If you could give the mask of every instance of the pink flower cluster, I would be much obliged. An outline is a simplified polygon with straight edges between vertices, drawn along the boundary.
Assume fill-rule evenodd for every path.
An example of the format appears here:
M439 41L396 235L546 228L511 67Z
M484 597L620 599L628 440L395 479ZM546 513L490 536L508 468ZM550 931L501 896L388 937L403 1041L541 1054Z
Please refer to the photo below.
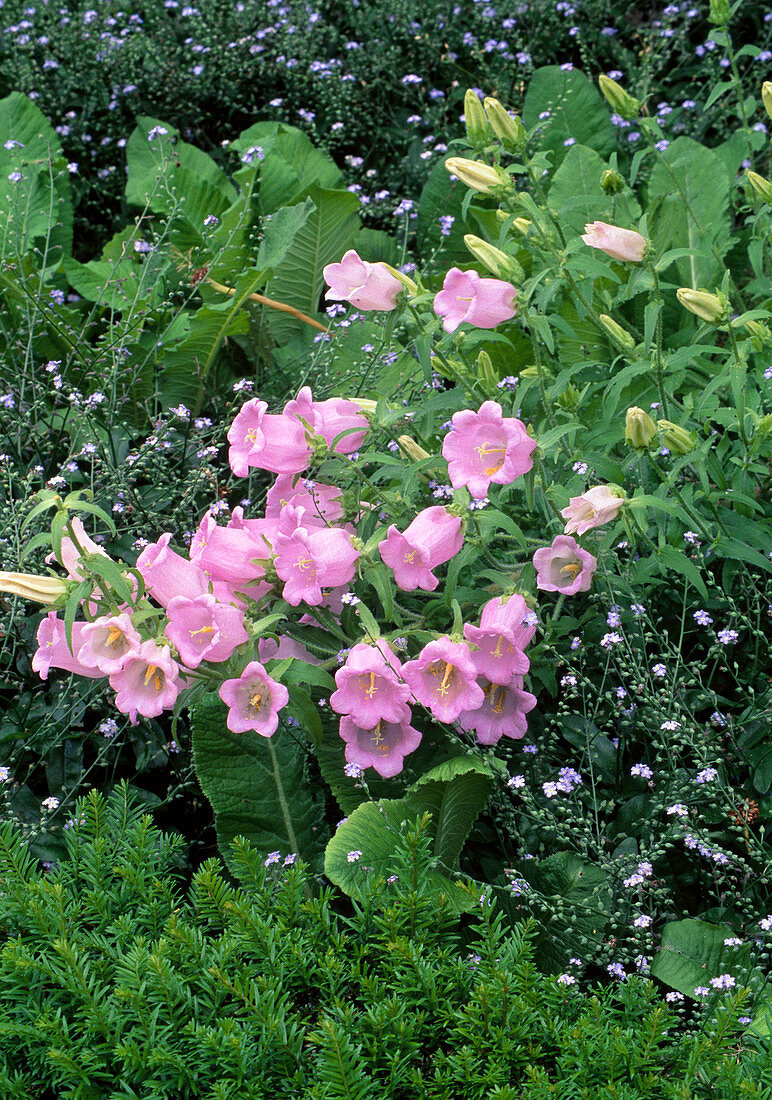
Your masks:
M594 555L581 548L572 534L581 535L594 528L605 524L615 519L624 502L624 495L610 485L600 485L591 488L580 496L570 498L569 505L561 510L561 515L566 521L563 534L556 536L550 547L542 547L534 553L533 564L537 572L537 587L544 591L555 591L567 596L589 590L598 563Z

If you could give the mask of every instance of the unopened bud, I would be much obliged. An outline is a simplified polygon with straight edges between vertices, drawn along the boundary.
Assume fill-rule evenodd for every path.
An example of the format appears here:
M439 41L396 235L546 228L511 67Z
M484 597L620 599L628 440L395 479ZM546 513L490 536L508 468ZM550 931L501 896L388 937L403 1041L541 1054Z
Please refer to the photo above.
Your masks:
M553 376L551 372L546 368L542 367L541 370L535 365L530 365L521 369L519 373L519 378L538 378L541 372L541 377L551 379Z
M44 605L53 605L68 592L68 583L59 577L13 572L0 571L0 590Z
M681 456L688 454L693 450L696 444L696 436L694 432L690 432L674 423L664 419L660 419L657 424L657 428L660 433L663 445L674 455Z
M465 234L464 243L473 256L496 277L517 284L522 284L524 277L523 269L517 261L499 249L473 234Z
M694 290L690 288L681 288L676 291L677 298L682 305L701 319L709 323L718 323L725 322L729 317L729 303L725 296L720 293L714 294L704 290Z
M604 328L618 348L623 351L631 351L635 346L635 341L632 335L608 315L600 314L599 318L602 323Z
M575 385L569 384L558 396L556 400L559 407L565 411L572 412L579 408L580 400L580 392Z
M640 101L629 94L615 81L602 73L598 79L600 90L613 110L625 119L632 119L637 116L641 106Z
M625 425L625 439L636 449L647 449L656 435L656 425L650 416L642 409L638 407L630 407L627 411Z
M398 437L397 442L401 450L409 457L417 461L430 457L429 453L424 449L411 437L406 435Z
M772 118L772 81L765 81L762 85L762 99L764 107L769 117Z
M746 177L756 193L768 204L772 206L772 183L757 173L750 170L746 170Z
M759 342L761 346L768 345L772 339L772 334L767 326L755 320L747 320L745 325L752 337Z
M601 187L605 194L615 195L621 192L624 186L624 179L619 173L612 169L607 169L602 173L601 180Z
M363 412L372 414L376 411L377 403L375 400L358 397L354 397L349 399L361 408Z
M490 125L496 136L509 152L520 152L525 148L527 141L527 134L522 122L519 117L510 115L500 102L491 96L484 99L484 106Z
M485 112L478 96L471 88L465 92L464 103L465 127L469 143L476 148L482 148L489 142L491 135L490 127Z
M478 378L491 389L495 389L499 380L498 374L495 370L490 356L485 350L481 350L476 361L476 370Z
M490 194L503 187L511 188L512 184L509 175L503 171L484 163L464 158L451 157L445 161L445 166L448 171L457 177L469 188L484 194Z
M731 16L731 10L729 0L710 0L709 21L715 25L724 26L730 22Z

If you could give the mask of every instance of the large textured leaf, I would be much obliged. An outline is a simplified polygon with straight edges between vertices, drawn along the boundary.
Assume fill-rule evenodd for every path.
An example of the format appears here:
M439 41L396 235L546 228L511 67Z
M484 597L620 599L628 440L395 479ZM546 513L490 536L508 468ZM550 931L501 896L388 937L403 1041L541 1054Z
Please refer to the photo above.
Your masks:
M609 119L609 108L600 94L580 70L563 71L558 65L539 68L530 79L523 107L523 122L528 130L543 121L538 141L540 149L553 151L553 164L557 165L565 156L569 147L564 144L569 139L595 150L602 155L608 155L616 146L616 132ZM540 120L539 116L546 111L551 113L547 120Z
M0 258L15 259L31 249L35 243L48 246L46 266L51 267L72 252L72 203L69 177L58 137L42 113L26 95L14 91L0 102L0 209L3 213L0 234ZM9 177L19 171L22 178L17 181ZM20 143L6 149L9 142Z
M359 202L356 196L344 190L332 190L313 185L308 192L315 208L295 236L276 274L270 281L267 292L269 297L293 306L304 313L313 316L317 313L324 283L322 270L326 264L338 261L353 243L359 228ZM274 337L280 344L308 325L286 314L272 311L269 316L269 324Z
M342 174L329 155L316 148L301 130L283 123L264 121L255 124L242 133L232 144L232 148L242 154L256 145L263 149L264 158L261 164L259 193L261 213L268 214L287 204L295 203L315 185L328 189L338 188L342 181Z
M413 816L428 811L432 813L433 855L447 867L456 867L461 850L474 821L484 806L487 799L494 773L487 764L470 757L457 757L438 765L425 774L412 786L405 799L405 804Z
M569 149L561 165L555 173L548 195L550 208L557 212L560 224L567 235L583 233L586 223L599 220L625 228L635 228L635 224L640 217L640 207L629 187L616 195L607 195L601 187L601 176L608 166L596 151L583 145L575 145Z
M564 968L567 958L580 950L580 936L600 943L610 910L611 894L605 873L601 869L570 852L558 852L535 864L526 863L521 869L523 875L534 889L551 901L552 916L544 925L536 940L536 955L540 968L553 972ZM561 903L559 908L554 903L559 899Z
M191 714L194 758L197 777L214 810L219 845L223 858L229 863L231 841L238 835L244 836L262 851L297 852L316 869L319 865L326 831L322 804L313 798L305 774L305 752L284 733L279 732L269 739L252 732L234 735L226 727L226 708L216 695L210 695L196 705Z
M729 203L730 182L724 163L712 150L682 135L663 152L663 163L656 163L649 180L647 211L652 239L657 251L685 248L692 250L692 255L679 257L674 263L680 285L696 289L703 288L712 289L720 283L723 271L721 264L711 252L714 247L720 256L728 249L730 228Z
M65 260L64 269L70 284L76 292L89 301L98 302L117 313L127 310L139 299L146 303L156 304L163 293L159 275L169 262L168 256L158 252L151 252L143 258L132 246L139 235L135 226L129 226L111 239L104 248L101 259L82 264L70 258Z
M748 945L739 948L724 945L724 939L733 936L731 929L695 919L688 919L667 924L662 933L661 947L651 963L651 973L666 984L692 998L696 987L710 987L710 980L724 973L735 975L747 968L750 950Z

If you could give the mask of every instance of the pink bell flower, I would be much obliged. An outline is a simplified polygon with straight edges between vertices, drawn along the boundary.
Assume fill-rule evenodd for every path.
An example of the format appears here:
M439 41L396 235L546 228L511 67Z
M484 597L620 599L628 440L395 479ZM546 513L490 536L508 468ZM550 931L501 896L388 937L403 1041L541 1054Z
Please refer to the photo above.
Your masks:
M462 712L476 710L483 702L483 693L476 680L477 675L468 645L464 643L454 643L447 636L426 644L417 659L408 662L403 666L402 677L411 688L416 699L429 709L440 722L453 722Z
M265 505L265 518L275 519L279 517L284 507L289 506L305 509L304 524L307 528L333 525L345 515L340 488L309 479L295 478L290 475L279 475L267 493Z
M326 265L322 271L329 288L326 292L326 299L348 301L358 309L364 311L390 311L396 308L397 298L404 288L400 280L396 278L382 262L371 263L361 259L355 250L351 249L345 253L340 262Z
M350 429L358 429L341 438L334 448L335 452L347 454L358 450L369 427L369 422L355 402L340 398L331 398L321 402L314 401L310 387L303 387L296 398L285 405L283 415L298 418L310 426L315 434L323 437L328 447L332 447L335 439L341 433Z
M475 731L479 743L486 745L495 745L503 736L513 739L521 739L527 731L527 723L526 714L536 706L536 697L523 689L523 678L517 675L509 685L502 685L483 680L482 685L485 700L478 709L462 713L458 719L458 724L464 729Z
M420 511L404 532L400 533L395 525L388 527L387 538L379 543L378 548L382 560L393 570L396 583L403 591L412 591L418 588L428 591L434 591L440 583L432 570L457 555L463 543L461 517L453 516L443 506L433 506Z
M50 668L58 668L89 678L100 678L103 674L93 667L83 664L70 649L67 643L64 621L58 618L55 612L49 612L39 625L37 632L38 648L32 659L32 669L39 674L42 679L47 680ZM78 653L83 643L83 629L87 624L77 621L73 626L72 636L73 650Z
M136 724L138 714L147 717L157 717L165 710L172 708L180 691L179 666L171 657L169 646L159 647L153 640L148 640L125 657L123 667L110 676L110 684L116 692L115 704L118 710L128 715L132 724Z
M371 729L381 721L398 724L410 720L408 700L411 696L410 688L399 679L401 664L384 639L379 639L375 645L359 644L351 648L344 665L335 675L337 689L329 698L330 705L338 714L350 716L357 726L363 729Z
M178 650L182 664L191 669L197 668L201 661L221 662L227 660L238 646L248 641L249 636L243 625L243 615L237 608L221 603L212 595L205 594L192 599L179 597L172 600L167 607L168 623L165 632L166 636Z
M311 454L304 427L296 418L284 415L268 414L267 403L256 398L245 404L235 418L226 436L230 444L229 461L233 472L240 477L247 477L250 468L259 468L278 474L292 474L300 472L307 467Z
M265 737L271 737L278 727L278 713L288 702L289 694L285 686L271 678L262 664L255 661L248 664L239 678L226 680L219 688L219 695L229 708L226 724L232 733L242 733L252 730Z
M474 270L464 272L455 266L446 273L442 289L434 298L434 312L443 319L443 326L446 332L453 333L464 321L480 329L492 329L502 322L513 318L516 313L517 290L511 283L495 278L483 278Z
M293 657L309 664L318 665L322 662L316 657L303 645L285 635L281 635L278 641L272 637L263 637L258 640L258 652L259 660L263 663L271 659L282 659L288 657ZM303 622L304 616L299 621Z
M539 548L533 555L533 564L537 572L536 586L541 590L560 592L566 595L570 595L589 590L594 572L597 568L597 559L590 553L581 549L573 536L560 535L555 537L550 547Z
M535 632L536 626L522 624L529 611L523 597L516 594L504 602L498 599L491 600L483 608L480 625L464 624L464 636L472 646L472 659L478 674L497 684L510 684L515 675L522 675L528 671L530 662L523 649Z
M466 410L453 414L452 429L444 436L442 452L448 463L449 478L454 489L467 485L472 496L478 499L484 499L491 483L503 485L509 484L533 467L531 455L538 443L529 436L521 421L516 418L504 417L501 406L496 401L485 401L477 412Z
M363 768L372 767L384 778L390 778L400 773L404 766L404 757L415 750L420 744L422 735L411 726L407 720L397 723L380 720L371 728L359 727L352 716L343 716L340 721L340 735L346 744L345 757L347 763L356 764Z
M634 231L622 229L601 221L596 221L585 226L585 234L581 238L586 245L601 250L615 260L640 263L644 257L648 243L642 235Z
M285 582L282 594L285 600L293 606L298 606L302 601L312 606L321 604L323 599L322 588L331 588L350 583L355 573L355 565L360 553L352 546L350 538L346 532L337 528L307 529L299 527L290 535L279 534L275 541L276 556L274 563L279 578Z
M79 550L70 536L66 534L62 536L60 562L66 570L69 578L82 580L84 575L80 567L81 550ZM108 557L104 549L87 534L80 518L72 517L72 524L73 531L84 553L89 554L98 554L104 557ZM46 557L46 563L57 561L56 556L52 553Z
M569 505L560 511L565 521L564 534L582 534L591 529L606 524L615 518L625 500L624 494L618 492L607 485L601 485L590 488L580 496L570 498Z
M120 670L128 653L139 649L142 642L141 636L133 625L129 614L122 613L118 615L100 617L92 622L84 623L80 632L82 644L77 652L78 660L87 667L97 669L100 674L108 676Z
M202 570L194 563L169 548L172 535L166 532L154 543L150 544L143 549L137 560L136 566L143 577L148 593L165 608L173 597L183 596L191 600L208 591L208 581Z
M190 552L197 565L212 578L239 587L247 585L246 591L253 594L253 587L248 583L264 577L267 564L271 556L277 525L275 521L248 521L263 527L229 525L221 528L210 515L203 521L191 545ZM261 531L270 533L271 537L268 542L261 535Z

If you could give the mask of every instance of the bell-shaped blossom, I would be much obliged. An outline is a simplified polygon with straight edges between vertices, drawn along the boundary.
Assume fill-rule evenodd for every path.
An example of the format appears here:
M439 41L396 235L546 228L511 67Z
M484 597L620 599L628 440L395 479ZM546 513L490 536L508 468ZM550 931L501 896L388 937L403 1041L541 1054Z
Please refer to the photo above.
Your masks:
M564 534L582 534L591 529L612 521L620 510L625 500L624 494L608 485L600 485L590 488L580 496L570 498L569 505L561 510L561 515L566 521Z
M143 549L135 565L143 577L148 593L165 608L172 598L183 596L191 600L208 591L208 580L201 568L196 564L170 549L171 533L165 533L154 543L150 544Z
M136 723L138 714L147 717L157 717L165 710L172 708L181 688L178 664L172 659L169 646L160 647L151 639L127 655L121 669L110 676L110 684L116 692L115 704L118 710L129 715L132 724Z
M462 713L458 719L458 724L464 729L475 731L478 741L485 745L495 745L503 736L514 739L521 739L527 731L527 721L526 716L536 705L536 697L523 689L523 678L517 675L509 685L493 683L484 679L481 682L484 698L482 705L475 710Z
M39 625L37 632L37 640L38 648L32 659L32 668L44 680L48 678L50 668L58 668L90 678L99 678L103 674L93 667L83 664L76 655L83 644L83 630L85 623L77 622L73 624L72 637L73 651L67 643L64 621L57 616L55 612L49 612Z
M592 582L592 577L597 567L597 559L591 554L581 548L572 536L560 535L555 537L550 547L539 548L533 555L533 564L537 572L536 584L538 588L544 591L554 591L569 595L589 590Z
M349 432L333 446L336 453L351 454L359 448L369 427L369 422L355 402L341 398L332 398L319 402L314 400L310 387L303 387L299 392L297 398L287 403L283 415L297 418L309 425L315 434L323 437L328 447L332 447L337 436L344 432Z
M449 478L454 488L467 486L472 496L478 499L484 498L491 483L506 485L532 468L532 453L538 444L528 434L522 422L516 418L504 417L501 406L496 401L485 401L476 413L470 410L459 411L451 417L452 429L444 436L442 452L448 463Z
M82 580L84 575L80 565L81 551L85 554L98 554L104 557L108 557L104 549L88 535L79 516L71 519L72 529L80 548L80 550L68 533L62 536L60 562L66 570L69 578ZM46 558L46 562L50 563L58 560L53 553Z
M239 587L264 577L267 564L271 556L277 525L275 521L251 521L253 525L219 527L212 516L208 516L202 522L190 548L191 556L199 568L215 579ZM253 586L248 586L245 590L253 594Z
M531 640L536 627L530 624L529 610L522 596L515 594L503 602L499 599L490 600L483 608L480 625L464 624L464 636L472 646L472 659L478 674L497 684L509 684L515 675L522 675L528 671L530 662L524 651L525 645Z
M477 674L468 645L464 643L454 643L447 636L426 644L417 659L408 662L403 666L402 677L411 688L416 699L429 709L438 720L452 723L462 712L474 710L483 704L483 693L477 682Z
M122 613L118 615L100 617L92 622L82 624L80 634L82 643L77 653L78 660L84 665L97 670L102 674L108 676L120 670L127 655L131 652L140 648L142 640L140 635L132 623L130 614Z
M237 608L221 603L212 595L205 594L192 599L179 597L172 600L167 607L168 624L165 631L166 636L178 650L182 664L194 670L202 660L217 662L226 661L238 646L248 641L249 636L243 625L243 615Z
M385 263L379 262L372 263L362 260L354 249L350 249L345 253L340 262L326 265L323 269L324 278L329 288L326 292L327 299L348 301L358 309L364 311L380 310L390 311L396 308L397 297L404 289L403 283L391 273Z
M334 525L345 515L341 491L338 487L302 478L294 478L290 475L279 475L267 493L265 505L265 519L277 519L287 505L305 509L304 524L307 528Z
M349 535L339 528L306 529L299 526L291 535L280 534L275 541L276 556L274 563L279 578L285 582L282 594L285 600L293 606L297 606L302 602L312 605L320 605L323 599L323 588L331 588L349 583L353 578L359 553L352 545Z
M262 664L256 661L248 664L239 678L225 680L219 689L219 695L229 708L226 724L232 733L241 733L252 730L265 737L270 737L278 728L278 713L288 702L289 694L285 686L272 679Z
M268 414L267 403L256 398L245 404L235 418L226 436L230 444L229 459L232 470L237 476L246 477L250 468L264 469L277 474L294 474L306 469L311 456L311 452L303 425L294 417L284 415Z
M352 716L343 716L340 722L340 735L346 744L345 758L348 763L356 764L363 768L372 767L384 778L390 778L400 773L404 765L404 757L415 750L421 742L421 734L410 725L408 720L393 723L380 719L373 727L365 728L358 725Z
M462 524L460 517L451 515L443 506L432 506L420 512L404 532L400 533L395 525L388 527L387 538L379 543L378 548L382 560L393 570L396 583L403 591L412 591L419 588L430 592L437 588L439 581L432 571L458 554L463 543Z
M585 226L585 234L581 238L586 245L603 251L612 258L622 261L641 263L647 248L647 239L637 232L620 228L601 221L596 221Z
M453 333L463 321L482 329L492 329L502 322L513 318L516 313L517 290L511 283L495 278L483 278L474 270L464 272L455 266L446 273L442 289L434 298L434 312L443 319L443 326L446 332Z
M380 721L397 724L410 720L408 700L411 696L410 687L399 679L401 663L385 641L380 638L375 645L359 644L351 648L344 665L335 675L337 690L330 695L329 704L337 713L350 716L357 725L364 729L371 729Z

